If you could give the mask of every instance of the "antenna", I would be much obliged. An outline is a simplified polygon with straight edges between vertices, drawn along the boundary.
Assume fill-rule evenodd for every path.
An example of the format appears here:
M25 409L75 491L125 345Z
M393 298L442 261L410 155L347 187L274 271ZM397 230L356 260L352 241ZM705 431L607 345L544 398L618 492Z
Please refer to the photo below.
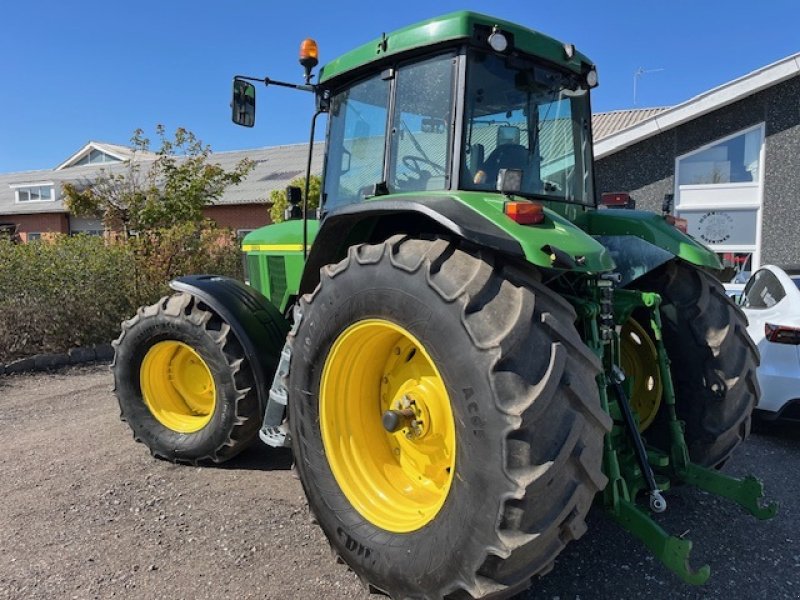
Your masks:
M633 74L633 105L635 106L637 103L637 83L639 78L643 75L648 73L652 73L664 71L665 69L661 68L653 69L648 70L643 67L639 67Z

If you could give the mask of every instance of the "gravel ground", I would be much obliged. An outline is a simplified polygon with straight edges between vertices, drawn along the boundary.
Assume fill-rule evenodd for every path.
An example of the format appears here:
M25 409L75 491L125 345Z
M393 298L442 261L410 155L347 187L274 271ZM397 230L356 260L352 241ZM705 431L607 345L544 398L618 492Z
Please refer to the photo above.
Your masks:
M259 444L223 468L191 468L154 460L142 445L134 444L126 425L120 422L107 367L74 368L58 373L0 377L0 598L368 598L355 577L332 559L323 535L310 521L300 484L291 474L289 453L272 451ZM689 488L670 493L665 527L695 540L694 565L710 563L713 578L702 588L687 587L668 572L633 539L596 510L590 513L588 534L565 550L553 571L517 599L627 598L799 598L800 590L800 527L797 477L800 472L800 425L762 427L729 463L728 471L735 474L756 473L766 482L770 497L782 501L780 516L769 522L758 522L729 503Z

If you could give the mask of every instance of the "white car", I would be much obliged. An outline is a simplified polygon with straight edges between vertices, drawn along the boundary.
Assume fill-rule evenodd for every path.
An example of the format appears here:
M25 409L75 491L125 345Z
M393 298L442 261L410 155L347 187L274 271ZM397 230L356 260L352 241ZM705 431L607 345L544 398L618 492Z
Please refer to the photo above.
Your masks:
M768 265L762 267L750 277L741 296L740 304L749 321L748 332L757 345L761 355L761 363L757 373L761 389L761 398L757 407L766 418L800 419L800 268L784 268Z

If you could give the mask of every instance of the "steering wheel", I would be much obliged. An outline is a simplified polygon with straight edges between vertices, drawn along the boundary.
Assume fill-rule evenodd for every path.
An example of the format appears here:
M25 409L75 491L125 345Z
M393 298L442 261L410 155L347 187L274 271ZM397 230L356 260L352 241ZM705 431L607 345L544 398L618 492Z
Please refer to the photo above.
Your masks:
M422 165L428 165L443 175L445 172L445 168L429 159L412 155L407 155L402 157L401 162L407 168L414 174L420 177L425 175L430 176L430 173L422 169Z

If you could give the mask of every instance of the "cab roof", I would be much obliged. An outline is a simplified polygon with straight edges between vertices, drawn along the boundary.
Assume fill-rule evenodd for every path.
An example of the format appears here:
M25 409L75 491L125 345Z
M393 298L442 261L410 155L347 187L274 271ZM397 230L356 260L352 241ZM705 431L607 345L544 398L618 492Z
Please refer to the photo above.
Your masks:
M505 34L513 37L513 50L540 57L552 63L563 66L577 73L582 73L592 63L586 56L576 51L570 59L567 55L565 44L538 32L497 18L469 11L459 11L440 16L405 27L375 39L333 60L320 70L318 83L327 85L343 76L395 56L425 48L471 38L478 40L495 26Z

